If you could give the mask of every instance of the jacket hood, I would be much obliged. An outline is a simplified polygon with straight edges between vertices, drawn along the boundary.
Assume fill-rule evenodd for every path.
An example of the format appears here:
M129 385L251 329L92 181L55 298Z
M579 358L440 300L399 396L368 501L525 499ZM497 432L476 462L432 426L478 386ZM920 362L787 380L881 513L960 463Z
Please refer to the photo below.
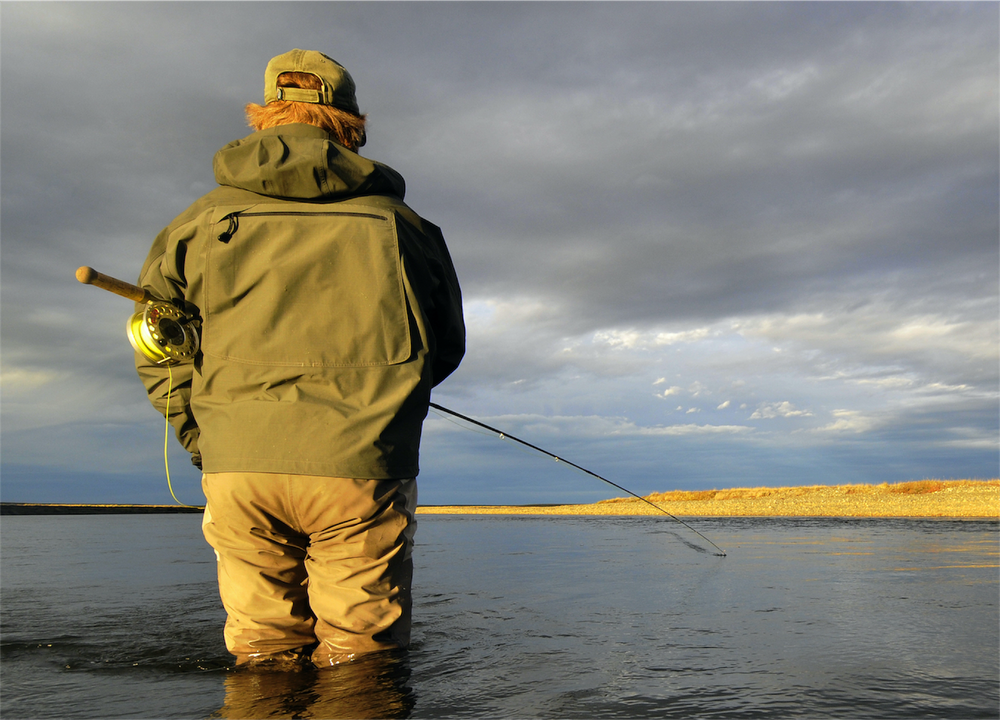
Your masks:
M227 145L216 153L213 163L216 180L220 185L236 187L267 196L300 200L326 201L367 194L391 195L403 199L405 191L403 178L389 167L362 157L335 142L329 134L320 128L304 124L291 124L259 131Z

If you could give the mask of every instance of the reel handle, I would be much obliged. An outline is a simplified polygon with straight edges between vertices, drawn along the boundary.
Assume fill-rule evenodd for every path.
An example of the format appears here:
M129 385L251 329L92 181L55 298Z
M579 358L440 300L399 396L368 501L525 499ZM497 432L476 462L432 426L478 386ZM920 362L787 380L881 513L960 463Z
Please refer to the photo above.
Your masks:
M95 286L139 303L148 303L156 299L146 290L137 286L101 273L88 266L82 266L76 270L76 277L79 282Z

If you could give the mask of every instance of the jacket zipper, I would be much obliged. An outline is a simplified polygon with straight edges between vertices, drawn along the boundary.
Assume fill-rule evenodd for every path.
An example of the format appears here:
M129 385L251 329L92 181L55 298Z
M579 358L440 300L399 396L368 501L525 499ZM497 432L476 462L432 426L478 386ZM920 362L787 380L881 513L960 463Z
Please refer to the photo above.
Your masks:
M260 211L256 212L240 211L235 211L224 216L221 220L228 220L229 224L226 230L217 237L218 241L227 244L238 230L240 217L288 216L330 216L361 217L381 220L385 220L384 216L360 212L338 211L305 212L285 211Z

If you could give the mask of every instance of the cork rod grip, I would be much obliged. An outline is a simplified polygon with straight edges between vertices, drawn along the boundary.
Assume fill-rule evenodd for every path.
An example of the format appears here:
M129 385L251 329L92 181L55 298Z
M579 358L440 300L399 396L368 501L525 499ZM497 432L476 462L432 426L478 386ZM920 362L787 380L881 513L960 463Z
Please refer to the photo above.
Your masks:
M126 282L103 274L87 266L82 266L76 270L76 279L83 284L90 284L136 302L149 302L155 299L147 290Z

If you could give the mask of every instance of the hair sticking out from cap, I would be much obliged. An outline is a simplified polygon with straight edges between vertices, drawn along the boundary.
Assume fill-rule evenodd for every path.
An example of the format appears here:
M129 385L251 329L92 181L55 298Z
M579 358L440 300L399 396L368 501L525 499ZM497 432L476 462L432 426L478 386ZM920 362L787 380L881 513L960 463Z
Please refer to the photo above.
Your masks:
M303 123L319 127L333 135L337 142L354 152L364 145L366 138L366 116L354 114L329 105L289 100L275 100L263 106L253 103L247 104L245 110L249 126L256 131L296 123ZM280 74L276 79L276 87L320 91L324 81L311 73L291 71Z

